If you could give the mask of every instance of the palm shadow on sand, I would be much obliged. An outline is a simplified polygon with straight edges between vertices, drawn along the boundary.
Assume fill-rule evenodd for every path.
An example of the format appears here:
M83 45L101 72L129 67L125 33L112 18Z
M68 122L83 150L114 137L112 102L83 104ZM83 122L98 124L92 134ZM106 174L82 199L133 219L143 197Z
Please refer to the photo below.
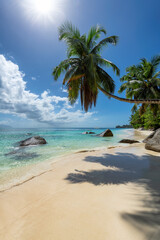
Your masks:
M139 179L143 171L149 167L149 163L147 160L147 156L138 157L132 154L120 153L115 154L117 155L105 154L104 153L103 157L89 156L84 159L84 161L95 163L99 163L105 167L107 168L105 169L100 170L82 171L77 170L76 169L77 173L70 173L66 178L69 182L74 183L80 183L87 182L91 183L95 185L112 184L119 184L126 183L131 181L135 181Z
M146 240L160 240L160 157L147 154L148 155L139 156L129 153L121 153L117 152L116 155L109 154L105 154L101 157L91 156L86 157L83 161L94 163L98 163L103 166L103 170L96 170L86 171L76 170L75 169L76 173L71 173L64 179L73 184L87 182L91 184L97 185L120 184L126 184L130 182L135 183L144 188L148 192L150 197L143 196L141 192L135 193L142 199L142 203L146 210L142 211L138 211L132 214L123 212L121 215L122 218L133 226L134 226L142 232L143 232Z

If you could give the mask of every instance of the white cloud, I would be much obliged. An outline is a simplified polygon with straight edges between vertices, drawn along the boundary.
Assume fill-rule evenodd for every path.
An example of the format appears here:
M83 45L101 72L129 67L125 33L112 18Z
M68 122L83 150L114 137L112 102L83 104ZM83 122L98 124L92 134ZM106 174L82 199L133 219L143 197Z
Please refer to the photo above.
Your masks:
M23 79L25 74L20 71L18 65L7 59L2 55L0 55L0 113L11 114L32 120L36 120L36 121L41 123L56 124L63 125L63 123L78 123L84 121L90 117L94 114L89 112L84 114L82 111L78 110L75 111L73 106L70 105L67 97L54 96L50 96L49 90L43 92L40 96L31 92L28 90L26 90L26 83ZM60 109L59 113L56 109Z
M68 93L67 89L65 89L61 87L62 92L64 93Z
M31 77L31 78L34 82L36 79L36 77Z

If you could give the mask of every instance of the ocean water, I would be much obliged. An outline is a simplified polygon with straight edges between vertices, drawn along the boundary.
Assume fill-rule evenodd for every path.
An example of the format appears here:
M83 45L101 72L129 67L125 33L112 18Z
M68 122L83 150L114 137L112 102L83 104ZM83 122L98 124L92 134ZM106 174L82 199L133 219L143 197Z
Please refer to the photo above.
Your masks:
M119 145L118 143L123 137L127 138L133 134L133 129L111 129L114 135L113 137L105 138L99 137L92 135L83 134L83 132L88 131L92 131L97 134L102 132L106 129L90 129L85 129L18 129L0 130L0 184L12 179L12 180L17 177L16 175L22 168L30 166L41 162L45 163L49 160L53 159L53 160L60 156L75 152L80 150L84 150L106 148L106 147ZM38 135L44 137L48 143L45 145L34 146L24 147L18 147L18 142L34 135ZM9 174L14 173L15 174Z

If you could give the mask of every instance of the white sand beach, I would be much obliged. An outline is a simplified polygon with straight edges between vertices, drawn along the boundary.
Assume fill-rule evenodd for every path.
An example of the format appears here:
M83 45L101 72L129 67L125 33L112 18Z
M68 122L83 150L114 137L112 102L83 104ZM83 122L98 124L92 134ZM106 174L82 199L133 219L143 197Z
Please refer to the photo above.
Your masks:
M53 0L0 0L0 154L0 240L160 240L160 28L160 0L150 1L136 1L89 0L85 1Z
M72 240L70 239L79 240L105 240L136 240L160 240L160 207L159 203L160 197L160 154L145 150L143 142L129 146L127 145L109 149L76 153L65 157L60 161L53 163L50 168L45 172L33 177L25 182L0 193L0 239L7 240Z

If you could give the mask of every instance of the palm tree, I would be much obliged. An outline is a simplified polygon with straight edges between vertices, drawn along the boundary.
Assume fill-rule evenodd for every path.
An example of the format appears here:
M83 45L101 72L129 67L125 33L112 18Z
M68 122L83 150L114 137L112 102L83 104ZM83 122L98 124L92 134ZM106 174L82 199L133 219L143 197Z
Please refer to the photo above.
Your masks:
M97 41L100 37L103 32L106 36L106 30L102 27L97 25L92 27L87 35L85 34L81 35L79 30L70 23L67 22L60 26L59 31L59 40L64 40L67 45L67 59L61 62L58 66L54 68L53 73L54 79L57 80L62 73L65 73L63 84L67 86L69 99L72 105L78 97L80 91L80 95L82 108L84 107L85 111L88 111L88 108L96 105L96 102L99 89L100 90L109 97L111 97L124 102L137 103L156 103L160 104L160 100L137 100L121 98L113 95L115 87L114 81L103 68L112 67L118 76L120 72L117 66L108 60L101 57L100 53L103 47L107 46L110 43L116 45L118 40L118 36L113 36L107 37L97 43Z
M127 74L122 77L121 80L123 83L120 88L119 91L120 93L124 91L126 91L126 97L132 99L155 99L159 98L160 100L160 71L157 72L157 69L160 64L160 56L154 56L149 63L145 58L141 59L141 61L139 65L134 65L126 69ZM143 114L148 106L150 107L155 115L158 109L159 108L157 104L149 104L143 103L141 107L140 108L140 114ZM133 108L133 112L137 110L137 104L135 104Z

